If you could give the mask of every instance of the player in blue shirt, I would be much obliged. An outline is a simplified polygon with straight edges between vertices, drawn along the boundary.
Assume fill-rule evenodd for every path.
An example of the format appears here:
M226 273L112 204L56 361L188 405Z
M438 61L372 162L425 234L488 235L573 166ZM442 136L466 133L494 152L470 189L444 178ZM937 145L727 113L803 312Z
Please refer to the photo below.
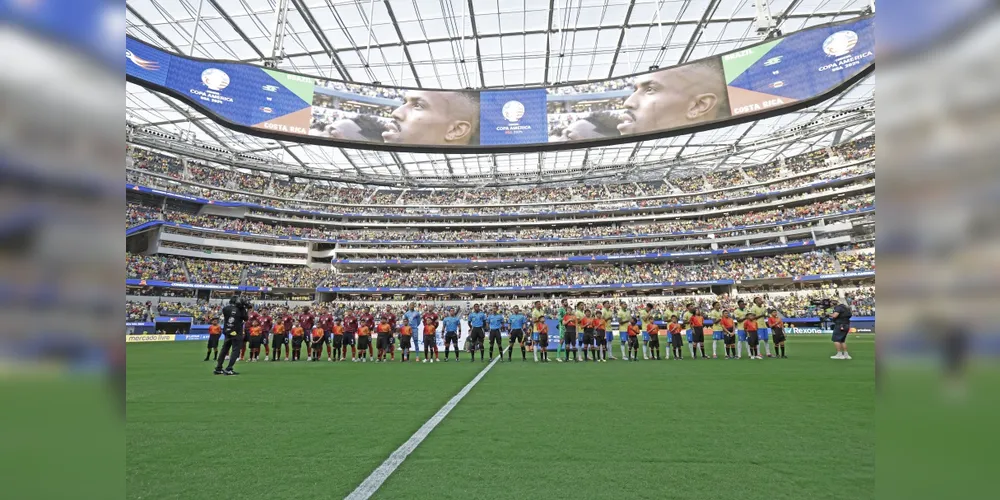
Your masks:
M470 335L469 339L473 362L477 348L480 352L481 360L485 361L485 349L484 345L485 339L485 334L486 314L480 310L480 304L474 304L473 311L468 314L468 320L470 328Z
M522 355L522 361L526 361L525 335L524 330L526 324L528 324L528 319L525 315L521 314L520 310L518 306L514 306L513 310L513 314L508 317L508 322L510 327L508 361L511 361L515 342L519 342Z
M505 321L505 319L503 315L499 313L498 307L494 305L491 313L487 318L490 333L489 334L489 351L492 360L494 349L494 343L501 356L501 362L502 360L502 352L503 354L501 329Z
M444 335L445 353L445 362L449 361L449 356L450 348L453 344L455 351L456 361L459 361L459 348L458 343L459 337L459 333L461 326L461 320L454 308L450 308L448 315L444 317L443 321L445 336Z
M422 314L416 310L416 303L411 303L408 311L404 315L405 321L411 328L414 333L413 338L413 351L419 353L419 340L420 336L419 334Z

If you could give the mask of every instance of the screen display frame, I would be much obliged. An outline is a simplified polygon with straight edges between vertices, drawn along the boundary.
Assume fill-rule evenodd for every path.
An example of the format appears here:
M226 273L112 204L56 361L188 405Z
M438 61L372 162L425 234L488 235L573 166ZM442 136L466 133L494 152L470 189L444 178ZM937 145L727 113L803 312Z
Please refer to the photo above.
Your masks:
M263 129L238 123L219 115L192 97L167 86L125 73L127 81L180 100L196 109L206 117L227 128L246 134L269 139L307 144L379 151L454 154L524 153L565 150L626 144L690 134L708 130L761 120L813 106L839 94L874 72L874 57L870 57L857 73L818 95L757 111L734 116L728 113L723 117L700 122L695 125L607 138L557 142L517 144L469 145L458 146L444 145L393 144L321 137ZM596 84L626 79L632 79L653 73L675 70L744 51L806 32L856 23L868 19L872 20L874 32L874 14L818 25L771 40L766 40L730 51L680 65L621 76L611 80L601 79L560 83L549 87L538 86L513 88L453 89L433 89L399 86L380 85L379 88L410 91L475 92L482 94L497 92L546 91L551 88ZM259 66L237 61L190 57L170 52L129 36L130 40L166 54L170 57L205 63L233 64L265 69ZM295 77L354 85L369 85L281 70L281 73Z

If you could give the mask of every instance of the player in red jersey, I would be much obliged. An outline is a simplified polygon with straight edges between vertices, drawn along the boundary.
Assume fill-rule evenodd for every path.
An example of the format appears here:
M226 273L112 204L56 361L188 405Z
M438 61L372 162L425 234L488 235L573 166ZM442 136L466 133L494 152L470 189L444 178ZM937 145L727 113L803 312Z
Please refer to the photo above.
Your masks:
M359 319L360 326L362 325L368 327L368 332L370 333L375 331L375 317L371 313L369 307L365 307ZM368 358L374 358L374 353L372 343L368 342L367 346L368 352Z
M244 340L240 354L240 361L244 361L246 352L250 341L250 327L254 324L259 324L261 320L261 316L258 311L254 310L250 314L244 328Z
M388 324L390 328L390 334L388 347L388 351L390 355L390 359L394 361L395 357L395 351L394 346L395 342L394 335L397 331L397 317L393 312L391 306L387 305L384 312L381 315L380 320Z
M286 335L291 333L293 326L295 322L295 318L291 315L287 307L284 307L281 312L279 320L283 327L283 329ZM287 339L284 343L285 349L285 361L289 360L291 346ZM279 357L281 353L275 353L275 358Z
M318 320L318 326L323 329L324 335L320 343L320 352L322 349L322 344L326 344L326 349L328 356L328 361L333 361L332 356L332 335L334 324L334 316L329 313L329 308L324 306L321 310L321 313Z
M274 326L274 320L268 308L264 307L261 310L261 326L263 330L263 345L265 353L264 361L269 361L271 357L270 354L269 336L273 330Z
M343 321L344 329L344 336L341 359L346 361L346 353L349 344L352 354L351 361L357 361L356 342L356 337L359 325L359 321L356 309L348 309Z
M440 361L439 353L436 340L436 334L439 318L432 305L428 305L425 312L422 317L424 333L424 348L425 362L429 361ZM430 356L433 351L433 358Z
M316 323L316 317L310 310L309 306L303 306L303 312L298 315L297 320L299 324L307 334L311 332Z

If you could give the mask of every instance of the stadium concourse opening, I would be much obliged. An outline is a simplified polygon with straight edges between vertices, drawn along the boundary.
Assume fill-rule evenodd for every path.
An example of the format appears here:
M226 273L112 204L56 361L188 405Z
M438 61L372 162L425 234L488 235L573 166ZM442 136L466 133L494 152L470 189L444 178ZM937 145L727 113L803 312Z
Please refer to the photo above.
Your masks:
M769 2L617 0L581 3L381 1L375 2L145 2L126 0L126 202L127 498L514 498L653 498L670 497L752 499L830 497L874 497L875 232L874 13L843 0L814 5L792 2L772 14ZM219 482L219 466L236 473Z

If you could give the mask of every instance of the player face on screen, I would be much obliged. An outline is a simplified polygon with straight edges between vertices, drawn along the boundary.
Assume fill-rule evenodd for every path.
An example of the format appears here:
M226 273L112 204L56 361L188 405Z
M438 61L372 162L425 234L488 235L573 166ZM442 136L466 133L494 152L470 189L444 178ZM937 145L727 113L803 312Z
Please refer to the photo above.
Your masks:
M385 127L382 137L386 143L396 143L426 145L479 145L479 109L478 94L471 92L437 91L424 91L412 90L405 95L403 104L394 110L391 116L392 120Z
M647 133L687 126L724 117L729 115L727 90L721 67L721 60L714 58L676 68L653 72L635 77L634 92L623 102L626 110L621 123L616 127L623 135Z

